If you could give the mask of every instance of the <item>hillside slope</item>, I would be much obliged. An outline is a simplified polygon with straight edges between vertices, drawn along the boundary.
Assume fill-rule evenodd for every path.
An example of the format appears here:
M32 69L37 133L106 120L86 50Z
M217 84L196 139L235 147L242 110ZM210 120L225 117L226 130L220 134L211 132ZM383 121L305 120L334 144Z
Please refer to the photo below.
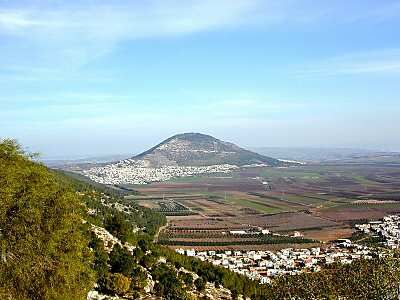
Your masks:
M33 162L13 140L0 141L0 221L0 244L2 248L0 264L0 299L98 299L98 293L112 297L117 295L124 299L163 299L178 300L201 299L243 299L242 295L254 300L280 299L399 299L400 263L397 252L391 257L355 261L350 265L332 264L317 273L305 273L293 276L280 276L269 285L261 285L257 282L223 267L204 262L193 257L183 256L170 249L153 243L153 239L160 226L165 225L165 218L149 209L139 207L131 201L105 193L108 189L100 190L83 182L79 182Z
M283 164L279 160L256 153L242 148L232 143L222 141L211 136L199 133L184 133L170 137L154 147L132 158L134 160L142 160L146 162L147 166L152 167L158 167L167 165L180 166L205 166L221 164L227 164L241 166L255 164L262 164L270 166L278 166Z

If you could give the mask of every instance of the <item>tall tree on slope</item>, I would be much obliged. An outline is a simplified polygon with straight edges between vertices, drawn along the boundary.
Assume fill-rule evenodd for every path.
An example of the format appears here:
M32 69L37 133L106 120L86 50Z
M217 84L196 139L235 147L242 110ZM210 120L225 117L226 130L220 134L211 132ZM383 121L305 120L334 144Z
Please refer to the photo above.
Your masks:
M0 298L23 299L85 299L88 291L92 287L94 280L94 275L91 269L92 257L88 247L88 241L83 233L83 223L80 213L82 209L79 199L75 193L58 180L56 176L44 166L36 163L21 148L14 140L2 140L0 144L0 245L1 249L0 272Z

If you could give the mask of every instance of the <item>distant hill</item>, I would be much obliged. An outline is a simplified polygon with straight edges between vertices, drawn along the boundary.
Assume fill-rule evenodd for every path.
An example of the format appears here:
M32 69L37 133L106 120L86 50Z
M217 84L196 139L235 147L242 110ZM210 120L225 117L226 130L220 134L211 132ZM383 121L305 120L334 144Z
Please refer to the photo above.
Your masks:
M261 147L257 148L252 148L252 150L264 155L275 157L281 159L309 162L328 162L357 161L365 161L377 159L380 160L384 157L388 158L389 157L394 158L400 155L400 153L388 152L381 152L373 150L352 148L323 148L301 147Z
M95 165L100 164L107 163L111 161L117 161L125 159L131 155L127 154L116 154L112 155L96 156L91 156L76 158L43 158L39 157L38 161L43 163L47 166L53 168L58 168L65 169L69 167L73 167L79 165Z
M256 164L262 164L270 166L279 166L285 164L276 159L253 152L242 148L232 143L222 141L211 136L199 133L184 133L172 136L154 147L136 156L132 157L133 160L138 160L145 161L147 166L152 167L156 167L169 165L186 166L204 166L222 164L228 164L240 166Z

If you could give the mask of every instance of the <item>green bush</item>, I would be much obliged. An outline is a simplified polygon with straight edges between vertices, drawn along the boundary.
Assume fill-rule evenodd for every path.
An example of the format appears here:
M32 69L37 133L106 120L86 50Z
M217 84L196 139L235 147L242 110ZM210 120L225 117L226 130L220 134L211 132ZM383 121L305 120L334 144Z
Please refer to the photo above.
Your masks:
M193 278L192 274L185 272L181 271L180 273L179 271L179 278L184 282L186 286L191 287L193 284Z
M202 291L206 288L205 287L206 283L203 278L200 277L198 278L194 281L194 284L197 290L201 292Z
M152 271L153 278L156 282L155 286L155 290L158 295L166 299L171 299L182 300L187 299L187 295L184 290L181 280L177 277L176 270L169 266L165 264L158 264Z
M111 252L109 258L109 263L111 267L111 272L116 273L121 273L127 276L129 276L134 268L137 266L136 261L129 251L117 244L115 244Z
M22 299L86 299L87 292L94 286L94 273L91 269L93 258L88 246L88 233L82 219L82 206L79 199L74 191L59 181L57 176L42 165L32 161L30 156L25 154L19 145L13 140L2 140L0 144L0 240L2 259L0 263L0 292L4 294L1 298Z
M132 279L122 274L118 273L114 273L109 275L107 283L107 289L112 293L122 296L128 293L130 289L131 285Z

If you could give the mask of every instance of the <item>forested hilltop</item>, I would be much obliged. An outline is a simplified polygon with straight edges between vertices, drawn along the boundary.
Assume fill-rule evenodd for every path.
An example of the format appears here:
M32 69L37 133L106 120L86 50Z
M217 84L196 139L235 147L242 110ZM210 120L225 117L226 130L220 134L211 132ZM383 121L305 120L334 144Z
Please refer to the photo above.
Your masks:
M244 296L253 299L397 299L400 280L400 265L395 252L393 257L384 259L376 258L366 261L361 260L345 266L335 264L317 273L306 273L296 276L278 278L270 285L261 285L242 276L220 267L178 254L167 248L153 243L154 235L166 221L164 216L150 210L135 205L109 190L100 186L94 186L53 171L36 162L13 140L2 140L0 144L0 243L1 249L0 272L0 299L87 299L88 292L94 298L96 293L130 299L159 297L163 299L233 299Z

